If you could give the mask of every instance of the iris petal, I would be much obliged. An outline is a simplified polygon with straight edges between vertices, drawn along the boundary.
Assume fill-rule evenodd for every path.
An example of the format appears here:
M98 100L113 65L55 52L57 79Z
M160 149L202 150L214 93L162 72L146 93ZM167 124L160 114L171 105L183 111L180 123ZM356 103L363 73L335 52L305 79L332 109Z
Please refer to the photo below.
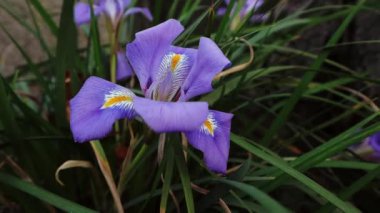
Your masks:
M149 9L147 8L137 7L133 7L129 9L124 13L124 17L138 13L140 13L146 17L149 21L152 21L153 19L153 17Z
M182 87L182 93L180 99L181 101L188 100L191 98L211 91L212 89L211 83L215 75L223 70L227 66L230 64L230 61L225 57L223 53L218 47L210 38L201 37L197 56L190 72Z
M369 144L376 152L380 154L380 132L379 132L375 134L370 136L369 139Z
M203 123L197 130L188 132L184 132L190 144L197 149L203 152L204 160L208 168L213 171L222 173L226 173L227 167L227 163L229 154L230 142L230 133L232 114L211 110L210 110L206 120Z
M148 83L151 81L158 70L162 59L169 49L171 44L178 35L183 31L183 26L179 23L181 22L171 19L154 27L153 27L140 32L136 34L135 40L127 45L126 55L135 73L139 80L141 88L145 93L149 86Z
M81 2L79 2L75 4L74 13L74 20L77 25L80 25L89 23L91 20L91 8L89 4ZM94 5L94 16L98 16L103 10L103 8L97 5Z
M208 111L208 107L207 103L203 102L167 102L155 101L148 99L136 97L134 101L134 107L136 111L143 119L148 126L158 133L168 132L191 131L197 129L203 122L206 119Z
M132 74L132 69L129 64L126 57L125 52L121 51L120 51L118 52L117 53L117 69L116 76L117 80L121 80L131 76Z
M152 83L149 88L145 95L150 98L155 100L168 101L176 101L178 98L179 91L184 82L188 75L191 68L194 63L194 59L196 55L197 51L196 49L171 46L168 51L169 51L162 59L158 72L154 76Z
M112 130L112 126L115 121L122 118L133 118L135 114L133 107L133 100L135 96L130 90L110 82L97 77L90 77L83 86L76 96L70 100L70 107L71 111L70 120L71 130L74 136L75 141L80 142L103 138Z

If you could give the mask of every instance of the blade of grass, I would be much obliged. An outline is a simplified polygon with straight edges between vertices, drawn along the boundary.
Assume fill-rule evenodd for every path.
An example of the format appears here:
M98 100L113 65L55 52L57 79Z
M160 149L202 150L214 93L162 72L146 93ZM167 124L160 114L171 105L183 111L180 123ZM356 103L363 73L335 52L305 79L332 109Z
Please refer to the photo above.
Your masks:
M102 50L97 22L97 18L95 17L93 7L91 7L91 13L90 34L90 38L91 42L90 51L89 50L90 54L89 60L90 60L94 61L95 65L95 72L93 73L88 73L91 75L96 75L102 77L106 77L104 69L105 71L102 61ZM91 4L93 4L93 1L91 1Z
M32 61L32 60L29 56L24 50L24 49L17 41L8 31L4 26L0 24L1 29L5 32L8 38L9 38L19 51L27 63L29 68L37 79L37 80L39 83L43 88L45 93L49 96L51 95L50 89L49 89L47 81L45 80L43 76Z
M167 147L165 150L166 154L165 155L165 160L166 164L165 173L163 180L162 192L160 204L160 212L162 213L166 212L167 202L169 194L171 181L173 173L174 161L173 157L173 153L172 146L167 146Z
M30 2L33 6L38 12L43 19L46 24L49 28L49 29L53 35L57 36L58 34L58 27L55 22L54 22L52 17L46 10L40 2L40 0L29 0Z
M94 152L99 166L108 186L111 192L114 201L115 207L118 213L122 213L124 212L120 197L114 180L113 178L113 174L107 158L100 142L98 141L91 141L91 146Z
M65 91L65 76L66 72L70 70L75 68L78 58L77 51L76 53L77 36L76 27L73 20L73 14L74 0L65 0L63 3L58 33L58 37L56 53L55 70L55 85L54 96L51 97L54 104L56 125L60 127L67 127L66 110L66 101L67 99Z
M179 142L177 141L172 141L175 143L169 143L173 146L174 146L176 162L177 168L179 172L182 185L185 198L186 202L187 210L188 213L193 213L195 212L193 196L191 187L190 178L187 167L183 152L183 150Z
M29 194L58 208L64 211L71 212L91 213L95 213L96 211L90 209L68 200L50 192L43 189L37 186L13 176L2 172L0 172L0 182L7 185L11 186L19 190Z
M232 142L249 152L264 160L268 162L279 169L284 173L289 175L317 193L322 197L333 204L339 208L343 211L348 212L361 212L351 205L348 204L340 199L334 194L323 187L314 181L290 166L284 161L280 158L267 153L261 149L261 148L250 143L250 140L234 134L232 134L231 137Z
M376 168L369 172L358 180L356 181L348 187L343 190L339 195L342 199L348 199L352 196L357 192L364 188L367 185L374 179L380 176L380 166L376 166ZM326 205L317 212L332 212L333 210L333 206L329 205Z
M6 83L2 77L0 77L0 105L3 107L0 107L0 115L1 113L0 119L4 125L4 129L6 134L10 136L11 138L14 137L18 138L20 134L19 130L13 110L11 106L11 99L6 90L5 83L6 85Z
M262 144L268 145L270 141L276 133L282 127L289 115L291 113L298 101L302 96L304 92L307 88L309 83L313 80L317 72L307 72L302 78L301 82L295 90L291 97L287 100L285 105L282 109L278 116L274 121L267 132L262 140ZM365 0L360 0L356 6L352 8L350 13L344 20L337 30L328 41L326 46L330 46L336 44L343 34L345 30L353 19L363 4L364 4ZM330 51L323 51L314 62L310 67L311 70L319 70L329 55Z
M202 101L206 101L211 105L215 104L220 98L231 93L237 88L240 86L248 83L254 79L277 72L279 72L287 70L294 70L299 69L302 67L292 66L273 66L271 67L258 69L256 70L248 71L248 73L246 76L242 73L232 77L216 88L210 93L206 95L201 98Z
M378 117L379 114L373 114L356 125L332 139L309 152L301 156L289 164L294 168L298 169L300 171L305 171L308 169L334 155L345 148L356 143L373 134L380 131L379 123L373 125L366 128L363 126ZM280 172L271 174L278 178L265 186L268 191L273 189L280 185L282 182L286 181L287 177L283 172ZM361 129L360 133L357 129Z
M37 22L36 18L29 1L27 0L25 0L26 4L27 4L30 15L31 15L33 24L35 29L36 35L37 38L41 46L46 53L50 59L53 58L53 55L52 55L50 50L49 47L45 41L45 40L42 34L38 23Z
M232 10L236 0L231 0L227 7L226 11L222 19L221 25L220 23L217 33L216 31L216 35L215 40L217 43L221 41L222 37L222 36L226 34L227 27L229 26L231 21L230 16Z
M267 212L271 212L275 213L276 212L280 212L284 213L287 212L291 212L283 206L274 199L264 192L251 185L240 182L230 180L220 179L219 178L218 182L221 182L225 184L230 185L246 193L254 199L258 201L263 207L266 213Z

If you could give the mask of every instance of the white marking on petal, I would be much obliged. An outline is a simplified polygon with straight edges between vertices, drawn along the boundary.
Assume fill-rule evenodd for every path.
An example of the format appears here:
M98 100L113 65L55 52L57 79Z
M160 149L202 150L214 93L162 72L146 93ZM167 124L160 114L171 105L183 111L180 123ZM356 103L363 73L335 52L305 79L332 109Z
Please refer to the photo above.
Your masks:
M190 64L188 56L184 54L178 54L171 52L164 56L159 68L159 70L154 83L151 87L150 92L152 98L156 100L167 101L171 101L175 96L179 90L186 78L190 70Z
M132 110L133 108L133 99L135 95L130 91L128 90L111 90L109 93L104 96L104 103L101 109L112 108L119 108L125 110Z
M203 133L211 136L214 137L215 130L219 127L218 126L217 122L214 117L213 113L209 113L206 120L202 125L200 129L201 132Z

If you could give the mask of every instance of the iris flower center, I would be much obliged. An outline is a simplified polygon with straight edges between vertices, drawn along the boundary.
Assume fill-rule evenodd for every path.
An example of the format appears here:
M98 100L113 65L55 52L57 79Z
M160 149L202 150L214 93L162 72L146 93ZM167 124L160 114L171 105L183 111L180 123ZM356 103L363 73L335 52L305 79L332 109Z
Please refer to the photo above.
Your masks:
M187 76L190 70L190 64L189 57L185 54L180 54L172 52L168 52L163 58L160 65L157 75L154 80L147 93L150 98L155 100L164 101L175 101L179 91Z
M173 73L176 69L178 63L181 59L182 56L179 54L174 54L174 56L172 56L171 66L171 70Z

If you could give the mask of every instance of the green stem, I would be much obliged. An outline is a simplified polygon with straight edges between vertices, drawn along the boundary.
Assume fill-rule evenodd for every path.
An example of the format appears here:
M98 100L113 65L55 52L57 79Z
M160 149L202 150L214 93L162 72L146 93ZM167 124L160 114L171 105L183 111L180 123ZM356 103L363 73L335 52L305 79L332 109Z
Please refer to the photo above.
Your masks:
M120 195L121 195L123 191L127 181L127 177L129 172L143 157L148 148L148 145L144 143L143 145L132 162L130 164L126 165L126 166L125 170L124 167L121 174L120 173L120 178L118 184L117 189Z
M111 80L114 84L116 81L116 72L117 56L116 57L117 51L117 40L116 36L117 33L113 31L111 34L111 41L110 46L111 44L110 60L110 64Z
M99 166L104 177L113 197L116 209L118 213L124 213L124 212L120 198L112 174L111 168L108 161L103 148L99 141L91 141L90 143L96 157Z
M110 32L110 73L111 81L114 83L116 83L117 62L117 58L118 40L118 27L114 28L113 26L112 29ZM118 122L116 122L114 126L115 130L115 138L117 142L120 142L120 127Z

